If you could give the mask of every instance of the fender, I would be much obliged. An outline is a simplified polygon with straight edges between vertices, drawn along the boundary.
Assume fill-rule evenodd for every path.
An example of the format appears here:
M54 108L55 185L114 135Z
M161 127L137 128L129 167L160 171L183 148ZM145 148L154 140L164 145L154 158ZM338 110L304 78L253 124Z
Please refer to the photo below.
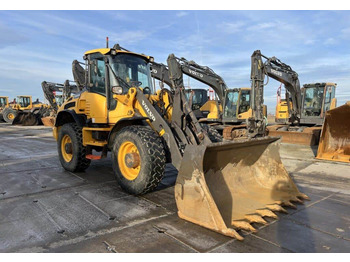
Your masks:
M59 112L56 118L55 125L55 127L61 126L66 123L70 123L74 122L78 124L81 127L85 126L86 120L86 116L76 114L76 112L72 110L63 110Z
M113 145L113 142L118 131L127 126L134 125L144 125L144 121L150 119L147 117L133 117L129 118L124 118L120 120L117 122L109 133L108 138L108 148L110 148L111 149Z

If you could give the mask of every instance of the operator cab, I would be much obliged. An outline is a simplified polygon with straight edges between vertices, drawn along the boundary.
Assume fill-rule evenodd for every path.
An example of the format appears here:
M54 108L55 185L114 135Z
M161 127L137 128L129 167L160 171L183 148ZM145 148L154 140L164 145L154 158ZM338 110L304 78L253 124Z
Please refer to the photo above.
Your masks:
M20 105L20 107L25 108L29 106L30 106L30 97L26 96L19 96L17 97L19 102L18 102Z
M225 97L224 112L224 118L228 119L228 120L232 119L233 121L237 120L238 115L242 113L247 112L250 108L250 89L245 89L241 88L241 89L236 88L234 89L228 90Z
M302 117L308 118L315 118L313 117L323 118L325 112L329 110L331 106L332 100L335 96L335 92L336 84L334 83L317 83L313 84L304 84L302 91L303 102Z
M0 97L0 107L4 107L7 106L8 103L6 102L8 101L7 98L8 97Z
M105 49L98 49L86 52L85 54L85 58L89 64L88 81L88 87L90 92L98 93L102 95L106 95L106 78L112 88L118 87L118 91L124 95L131 87L141 87L145 93L154 93L153 86L151 79L151 74L149 60L152 58L146 56L121 50L104 48Z

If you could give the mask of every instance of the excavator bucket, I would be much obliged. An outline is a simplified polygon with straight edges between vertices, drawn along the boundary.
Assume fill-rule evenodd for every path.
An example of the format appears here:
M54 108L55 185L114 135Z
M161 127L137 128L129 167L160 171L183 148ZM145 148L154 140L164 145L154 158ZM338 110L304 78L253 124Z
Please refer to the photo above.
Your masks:
M345 162L350 163L350 102L349 100L346 104L333 109L326 112L325 120L323 125L322 130L320 141L316 158L321 159L335 161Z
M195 146L187 145L178 175L175 187L175 196L179 217L183 219L239 240L244 240L237 230L243 230L254 233L256 230L251 223L257 223L266 224L264 217L278 218L274 211L287 212L282 206L296 207L292 202L302 203L304 199L309 199L306 195L300 192L289 176L280 158L278 137L267 137L251 140L214 143L208 146Z

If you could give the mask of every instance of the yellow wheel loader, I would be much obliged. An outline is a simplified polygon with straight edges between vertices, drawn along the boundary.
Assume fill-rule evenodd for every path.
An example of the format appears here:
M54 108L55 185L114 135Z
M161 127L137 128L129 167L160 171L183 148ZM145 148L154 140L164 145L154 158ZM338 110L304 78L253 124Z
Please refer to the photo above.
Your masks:
M26 126L37 125L42 125L41 119L42 114L46 112L48 106L42 103L37 99L34 103L31 96L17 96L17 102L4 112L4 119L8 122L14 125L22 125Z
M277 217L274 212L285 211L282 206L294 206L293 202L300 202L308 197L300 192L289 176L280 159L277 138L253 136L245 140L225 142L218 142L210 136L211 130L200 124L194 115L184 92L182 74L174 60L174 54L168 57L169 77L172 83L173 92L166 89L158 90L155 94L152 84L150 64L154 58L141 54L133 53L116 45L112 48L105 48L92 50L85 53L86 68L88 75L84 90L76 97L67 101L58 109L53 134L57 142L59 159L63 167L71 172L82 171L89 167L91 161L105 157L111 151L113 171L120 186L131 194L144 194L155 189L163 177L166 163L171 163L179 170L175 187L175 198L178 209L178 215L182 218L225 235L243 240L239 230L257 231L250 223L267 223L263 217Z
M3 117L3 111L7 108L9 107L9 103L8 98L7 96L0 96L0 122L5 121Z

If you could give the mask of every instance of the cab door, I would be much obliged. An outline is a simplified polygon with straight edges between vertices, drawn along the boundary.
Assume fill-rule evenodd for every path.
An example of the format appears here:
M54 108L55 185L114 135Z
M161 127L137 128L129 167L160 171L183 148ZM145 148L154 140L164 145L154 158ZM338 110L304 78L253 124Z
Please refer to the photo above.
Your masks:
M98 53L92 54L87 56L88 62L88 84L89 92L85 92L81 94L79 101L79 108L84 108L87 116L93 124L104 124L108 123L107 117L106 88L106 69L103 55Z

